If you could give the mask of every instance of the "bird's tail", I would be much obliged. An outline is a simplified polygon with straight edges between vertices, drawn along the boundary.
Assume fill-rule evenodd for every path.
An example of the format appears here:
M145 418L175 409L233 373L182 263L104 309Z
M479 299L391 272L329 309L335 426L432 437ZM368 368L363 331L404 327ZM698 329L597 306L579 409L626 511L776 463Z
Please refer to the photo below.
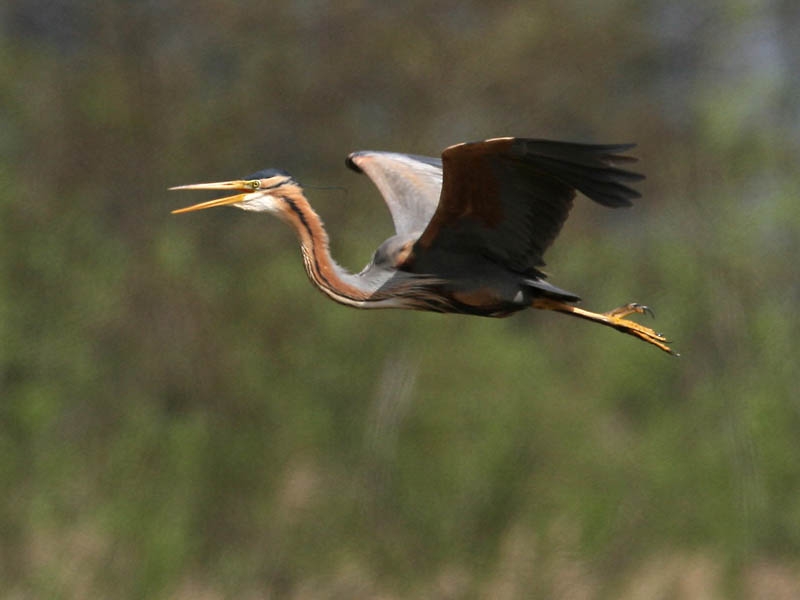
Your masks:
M534 295L570 302L578 302L582 299L575 294L557 287L543 279L526 279L523 283L529 288L534 291Z

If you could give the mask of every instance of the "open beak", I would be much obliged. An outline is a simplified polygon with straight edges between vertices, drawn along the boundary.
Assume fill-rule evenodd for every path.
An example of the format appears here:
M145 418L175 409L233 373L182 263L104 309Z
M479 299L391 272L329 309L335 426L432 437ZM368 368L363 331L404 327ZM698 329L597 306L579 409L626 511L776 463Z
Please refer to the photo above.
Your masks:
M246 196L254 191L249 182L242 180L236 180L232 181L195 184L171 187L169 190L208 190L247 191L238 194L200 203L184 208L173 210L171 214L177 214L210 208L220 206L236 204L242 202Z

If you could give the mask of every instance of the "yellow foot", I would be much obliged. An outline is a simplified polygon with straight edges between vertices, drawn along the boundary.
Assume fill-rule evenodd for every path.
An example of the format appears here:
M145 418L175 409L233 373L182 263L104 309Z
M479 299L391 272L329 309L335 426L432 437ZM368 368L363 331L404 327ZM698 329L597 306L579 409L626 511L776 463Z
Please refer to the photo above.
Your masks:
M638 338L657 347L665 352L675 356L680 356L669 347L669 341L661 334L650 328L628 319L623 318L631 314L648 314L653 315L653 311L649 307L636 303L630 303L603 313L596 313L585 310L564 302L547 298L536 298L531 306L535 308L562 312L605 325Z
M621 318L631 313L623 312L616 314L604 314L608 319L608 325L620 331L638 338L651 344L672 355L679 356L679 354L673 351L669 346L666 337L652 329L630 320ZM648 311L644 310L635 310L631 311L641 314Z

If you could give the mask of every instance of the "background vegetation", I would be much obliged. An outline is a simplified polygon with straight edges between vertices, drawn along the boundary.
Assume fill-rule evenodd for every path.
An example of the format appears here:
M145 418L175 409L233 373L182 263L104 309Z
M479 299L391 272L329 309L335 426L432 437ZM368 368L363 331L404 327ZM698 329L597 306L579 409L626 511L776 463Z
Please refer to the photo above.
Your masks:
M158 2L10 0L0 10L0 587L8 598L800 598L800 404L798 368L800 133L800 13L794 0L633 1L459 2ZM435 154L452 142L510 135L602 142L638 141L644 198L630 211L611 211L580 201L548 260L555 283L584 296L586 307L603 310L634 299L656 307L658 324L684 356L676 361L623 335L561 316L532 312L501 320L395 312L358 312L333 304L307 285L293 234L275 220L227 209L174 217L168 211L201 198L165 192L169 185L233 178L269 166L286 168L302 182L332 233L334 255L357 270L391 229L387 212L369 182L342 168L347 151L368 148Z

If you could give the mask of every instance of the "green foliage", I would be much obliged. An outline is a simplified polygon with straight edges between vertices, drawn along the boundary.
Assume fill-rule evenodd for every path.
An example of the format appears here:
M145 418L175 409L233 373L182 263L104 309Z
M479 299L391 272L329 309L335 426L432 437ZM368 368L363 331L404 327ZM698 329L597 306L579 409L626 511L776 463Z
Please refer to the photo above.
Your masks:
M13 597L532 597L635 597L636 586L682 597L703 596L687 579L697 571L701 588L758 596L762 585L800 586L792 571L800 556L800 413L797 400L798 296L797 128L790 115L798 83L781 75L790 69L789 36L767 40L777 62L766 69L749 33L760 23L797 22L776 11L723 4L696 13L656 0L645 3L470 4L436 7L413 2L403 8L301 2L199 5L194 9L106 2L66 9L57 24L25 1L6 9L0 64L0 179L0 484L0 585ZM534 311L499 320L386 311L360 312L335 305L307 285L292 232L268 217L223 210L172 217L168 211L197 198L164 191L169 185L230 178L267 166L288 168L302 183L327 224L340 262L358 270L389 231L389 219L370 184L340 166L346 152L365 147L431 154L456 141L511 134L604 142L639 141L644 196L631 211L609 211L580 199L548 259L554 283L583 295L587 307L602 310L633 300L649 303L683 357L675 360L624 336L564 316ZM693 35L700 14L722 25L711 35ZM693 58L676 73L671 61L680 52ZM653 563L664 565L662 580L651 575Z

